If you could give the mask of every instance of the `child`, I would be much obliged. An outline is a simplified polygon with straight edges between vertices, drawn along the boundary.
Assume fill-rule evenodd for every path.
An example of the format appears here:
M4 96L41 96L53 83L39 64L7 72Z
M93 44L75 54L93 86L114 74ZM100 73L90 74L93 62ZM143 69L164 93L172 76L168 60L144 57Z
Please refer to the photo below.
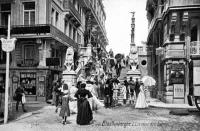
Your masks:
M62 94L62 104L59 116L61 116L63 118L63 122L62 122L64 125L67 124L67 120L66 122L67 118L67 116L70 116L70 111L69 104L70 94L68 89L68 85L67 84L63 84L63 86L61 90Z

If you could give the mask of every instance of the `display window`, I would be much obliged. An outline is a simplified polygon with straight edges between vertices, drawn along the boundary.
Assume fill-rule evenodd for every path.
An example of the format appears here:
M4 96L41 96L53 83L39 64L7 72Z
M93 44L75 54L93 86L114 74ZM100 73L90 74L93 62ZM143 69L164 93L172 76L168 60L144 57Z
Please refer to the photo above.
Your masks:
M20 76L20 83L24 85L25 94L28 95L36 95L36 73L31 73L27 72L29 73L21 73Z

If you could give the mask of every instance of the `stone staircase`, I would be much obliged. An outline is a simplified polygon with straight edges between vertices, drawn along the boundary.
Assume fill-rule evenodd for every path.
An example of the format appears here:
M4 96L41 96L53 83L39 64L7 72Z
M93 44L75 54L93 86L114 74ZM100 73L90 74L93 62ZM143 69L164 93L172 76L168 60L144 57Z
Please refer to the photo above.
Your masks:
M119 78L118 78L120 82L120 83L124 81L124 77L127 77L127 72L131 69L129 67L125 67L123 68L122 69L122 70ZM121 92L121 85L120 88L120 93L118 97L118 102L119 104L123 104L123 94ZM116 74L115 71L116 73L115 69L113 72L113 76ZM128 102L129 101L125 102L128 103Z

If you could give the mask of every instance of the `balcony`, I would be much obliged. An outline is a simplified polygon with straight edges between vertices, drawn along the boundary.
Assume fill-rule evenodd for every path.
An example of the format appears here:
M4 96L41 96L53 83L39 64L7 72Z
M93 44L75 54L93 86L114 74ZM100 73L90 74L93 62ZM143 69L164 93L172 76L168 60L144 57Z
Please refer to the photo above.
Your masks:
M108 41L106 36L106 32L105 27L100 20L98 15L97 15L95 10L94 9L91 2L90 4L89 2L89 7L91 11L97 25L99 26L100 30L102 33L106 40L106 43Z
M69 45L77 49L78 47L77 43L74 41L69 37L61 31L55 27L49 24L44 24L46 25L32 25L26 26L22 25L12 26L11 29L11 35L17 38L32 37L36 38L39 37L47 37L53 38L60 42L64 44ZM7 27L3 26L1 26L0 29L0 36L6 36L7 34Z
M198 0L167 0L165 4L166 5L164 5L166 10L171 7L183 7L186 6L184 7L195 6L200 6L200 1Z
M159 6L158 7L155 12L154 15L154 16L149 26L148 31L149 32L152 30L155 25L155 22L156 24L157 20L160 20L162 16L162 6L161 5Z
M75 7L71 2L70 0L64 0L63 5L64 10L66 13L66 17L72 20L77 27L79 27L81 24L81 16L78 11L77 11Z

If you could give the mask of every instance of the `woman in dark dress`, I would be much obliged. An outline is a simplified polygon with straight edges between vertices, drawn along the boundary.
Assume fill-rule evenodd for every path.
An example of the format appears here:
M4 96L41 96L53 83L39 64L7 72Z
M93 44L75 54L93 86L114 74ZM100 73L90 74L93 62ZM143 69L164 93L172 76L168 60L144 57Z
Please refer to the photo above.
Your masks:
M88 98L92 97L92 95L89 91L85 89L86 85L87 84L83 83L81 84L81 88L76 92L75 97L79 100L77 101L78 103L78 109L77 120L77 124L82 125L86 125L90 124L90 122L93 118L92 111L89 103L87 99Z

